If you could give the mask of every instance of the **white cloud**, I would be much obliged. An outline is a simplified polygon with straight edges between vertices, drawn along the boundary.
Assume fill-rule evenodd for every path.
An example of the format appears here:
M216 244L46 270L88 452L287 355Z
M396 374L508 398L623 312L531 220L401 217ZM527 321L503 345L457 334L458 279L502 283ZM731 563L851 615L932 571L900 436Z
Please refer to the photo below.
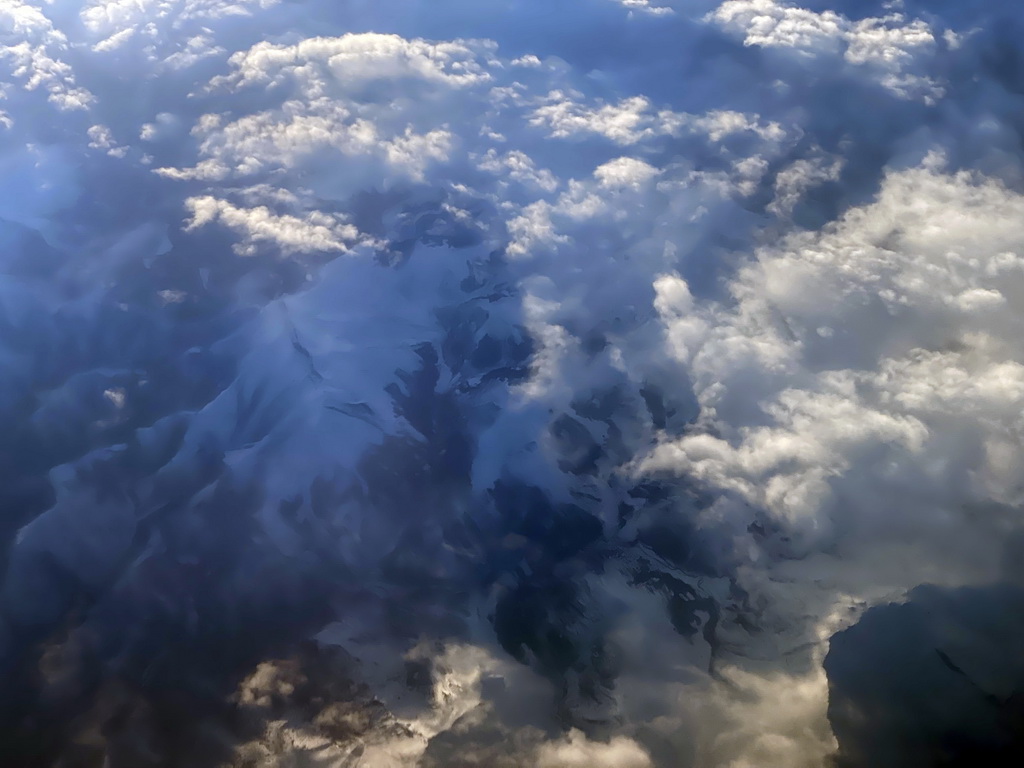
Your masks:
M261 43L244 52L235 53L229 61L234 68L233 74L214 80L213 87L224 85L237 89L251 85L279 85L289 79L299 83L308 97L314 98L322 93L329 79L334 89L350 93L364 89L369 82L396 84L408 79L425 83L434 82L456 87L473 85L489 80L490 76L480 58L488 54L488 47L478 42L460 41L433 43L417 39L409 40L393 34L348 34L335 38L311 38L292 46ZM365 100L372 100L372 94L364 94Z
M591 741L578 731L572 731L563 743L551 743L542 745L538 753L536 765L540 768L649 768L652 764L648 755L639 745L629 739L622 737L616 737L605 743Z
M674 13L673 9L666 6L652 5L649 0L615 0L632 11L636 11L657 16L664 15L668 15Z
M615 104L607 104L595 107L588 107L573 100L571 95L556 91L548 95L546 104L537 108L531 116L531 123L536 126L549 128L552 136L562 138L588 133L602 135L620 145L632 145L650 136L672 134L678 126L671 113L652 114L649 100L641 96L632 97Z
M603 187L629 187L638 188L658 175L661 171L641 160L628 157L622 157L599 166L593 173Z
M557 138L585 137L589 134L602 136L620 145L631 145L660 136L677 136L687 133L707 135L713 142L719 142L731 135L749 132L764 140L779 142L787 138L787 132L778 122L764 122L756 115L724 110L714 110L701 114L680 113L665 109L655 111L653 104L645 96L636 96L621 100L616 104L600 104L591 106L576 100L576 95L553 90L545 99L545 103L534 110L529 118L532 125L549 129L551 136Z
M528 54L513 60L512 59L511 65L530 68L537 68L543 66L541 61L535 54Z
M453 136L443 128L417 134L410 126L384 133L376 123L356 116L339 104L323 100L310 104L291 101L283 104L281 110L246 116L222 126L219 117L211 115L192 132L203 140L199 149L204 157L194 169L158 169L160 173L177 178L222 179L232 177L241 178L259 175L281 168L295 168L310 162L322 162L324 151L335 150L344 155L377 157L387 162L393 172L415 180L420 179L429 163L446 160Z
M806 50L823 49L837 51L846 33L847 20L833 11L818 13L801 8L781 4L773 0L727 0L713 14L714 21L744 34L744 44L755 46L781 46Z
M526 185L535 187L545 192L551 193L559 186L559 181L549 169L538 169L532 159L522 151L516 150L500 155L493 147L479 160L478 167L483 170L493 173L499 176L506 176L511 179Z
M244 17L277 4L280 0L91 0L80 11L79 16L82 24L93 39L100 38L92 46L97 53L105 53L125 48L129 42L141 38L144 56L152 61L161 60L173 67L184 67L200 59L223 51L212 45L207 35L210 31L207 25L234 17ZM140 46L139 39L132 46Z
M157 114L153 122L143 124L139 133L139 138L143 141L155 141L169 137L180 126L180 120L172 114L165 112Z
M87 90L78 86L71 66L60 58L68 46L68 39L39 8L18 0L12 0L0 6L0 62L6 63L10 76L21 82L26 90L44 89L48 95L48 100L63 110L86 109L95 98Z
M209 87L214 91L238 91L257 86L281 95L278 107L235 119L215 114L204 115L192 132L200 141L200 162L192 169L163 168L157 171L173 178L221 179L261 176L279 169L300 169L313 162L320 168L331 150L349 158L364 157L386 163L388 178L402 177L421 182L428 167L448 159L455 141L442 107L452 90L485 85L491 78L485 67L489 48L481 44L450 43L434 45L421 40L408 40L392 35L366 34L306 40L290 47L263 43L231 57L232 73L215 79ZM406 78L415 96L392 103L386 93Z
M1012 449L1024 429L1024 327L1014 308L1024 299L1024 240L1015 224L1024 213L1024 198L995 182L965 173L944 173L931 160L922 167L888 174L876 201L851 211L823 232L795 234L760 250L757 261L740 270L730 286L735 304L716 306L698 302L678 275L657 280L658 304L671 354L688 366L703 408L702 429L663 442L645 463L645 470L671 469L714 489L718 500L708 512L709 519L732 520L737 527L757 509L766 514L792 539L784 547L803 555L829 549L833 554L805 568L827 580L821 610L830 611L828 595L840 593L868 600L931 580L953 584L993 578L998 566L988 554L1000 545L1001 506L1024 503L1023 463ZM810 583L788 591L810 599ZM770 558L754 568L775 569Z
M818 155L797 160L776 174L774 185L775 197L766 209L773 214L784 217L790 215L808 190L825 182L838 180L844 161L839 157L827 157L823 154Z
M90 140L89 147L93 149L105 150L107 154L113 157L124 158L131 149L126 146L117 144L113 137L109 128L103 125L95 125L88 128L87 135Z
M770 0L728 0L709 15L708 19L742 36L745 45L772 48L787 48L806 56L841 55L847 64L865 68L885 87L904 98L921 98L930 101L942 96L943 90L939 83L915 70L934 53L936 45L935 34L927 23L919 19L909 20L898 13L883 17L869 17L855 22L831 10L816 12Z
M274 244L285 254L339 251L344 253L359 236L358 230L341 217L315 212L308 213L301 217L288 214L275 214L265 206L240 208L225 200L207 196L187 198L186 205L192 217L188 224L188 229L195 229L216 220L242 237L235 249L244 254L253 253L259 244Z
M713 142L718 142L730 135L747 132L754 134L766 141L778 142L788 137L786 131L778 122L762 122L758 116L723 110L714 110L705 114L686 116L685 122L692 130L707 134Z

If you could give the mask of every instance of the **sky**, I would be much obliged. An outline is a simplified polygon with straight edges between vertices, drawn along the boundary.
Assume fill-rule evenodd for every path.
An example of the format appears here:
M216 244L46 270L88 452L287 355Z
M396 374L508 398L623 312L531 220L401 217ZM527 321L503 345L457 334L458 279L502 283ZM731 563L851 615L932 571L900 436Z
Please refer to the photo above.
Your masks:
M1023 602L1024 264L1024 16L1013 2L778 0L113 0L0 0L0 690L0 762L12 765L437 767L800 768L1019 764L1024 736L1021 606Z

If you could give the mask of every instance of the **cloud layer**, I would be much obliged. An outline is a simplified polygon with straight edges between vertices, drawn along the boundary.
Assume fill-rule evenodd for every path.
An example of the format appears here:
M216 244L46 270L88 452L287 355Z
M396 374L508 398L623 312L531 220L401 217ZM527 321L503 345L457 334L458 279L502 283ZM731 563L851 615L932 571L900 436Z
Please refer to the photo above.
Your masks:
M275 764L317 756L328 765L769 766L879 765L928 732L939 755L962 757L948 724L988 705L971 694L905 723L885 714L873 742L856 716L885 685L873 669L906 651L892 638L907 621L926 646L940 630L915 619L918 604L939 605L966 628L965 659L988 647L986 621L1013 600L1019 532L1024 339L1024 186L1015 8L930 9L911 4L561 0L549 3L385 2L18 2L0 9L0 275L1 560L0 681L11 693L0 714L11 764ZM933 676L952 666L978 686L1012 661L995 640L994 671L943 659L904 688L959 685ZM1012 750L984 724L969 739ZM959 609L968 594L989 595L974 614Z

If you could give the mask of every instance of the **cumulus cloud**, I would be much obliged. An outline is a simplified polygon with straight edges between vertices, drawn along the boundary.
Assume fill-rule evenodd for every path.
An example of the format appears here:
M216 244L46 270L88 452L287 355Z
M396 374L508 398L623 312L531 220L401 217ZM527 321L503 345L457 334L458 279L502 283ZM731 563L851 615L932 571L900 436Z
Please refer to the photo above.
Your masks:
M494 148L488 150L486 154L479 162L479 168L501 177L505 176L519 183L537 187L549 193L555 190L559 184L559 180L547 169L538 169L534 161L527 155L518 149L500 156Z
M659 170L642 161L634 158L622 157L599 166L594 173L600 184L608 187L627 186L636 188L658 175Z
M557 766L575 767L592 766L622 766L626 768L647 768L651 765L650 760L642 748L629 740L621 737L614 738L607 744L588 742L584 736L578 732L572 732L564 744L546 744L542 746L537 757L537 765L546 768Z
M85 109L94 98L89 91L77 85L71 66L61 58L68 47L68 38L61 30L57 29L39 6L16 0L0 9L0 58L10 76L27 90L45 89L48 100L62 110Z
M746 526L764 514L778 532L761 543L803 558L822 551L788 573L814 573L827 585L820 595L810 583L787 590L804 608L825 618L851 597L864 604L918 583L980 583L999 578L999 562L993 558L1020 502L1015 451L1022 384L1012 265L1021 246L1012 220L1021 198L995 181L945 171L932 160L923 167L888 174L875 202L854 210L823 232L799 234L762 250L757 262L739 271L730 289L736 301L730 308L702 308L677 276L659 279L657 300L671 350L689 367L708 427L661 444L644 464L645 469L670 469L718 489L708 515ZM765 588L755 571L776 568L762 560L745 579L755 592ZM825 701L824 682L818 673L818 712ZM777 605L787 599L771 586L766 592Z
M847 64L863 67L886 88L906 98L923 98L932 100L941 94L941 84L915 70L936 48L936 35L929 25L921 19L908 19L898 12L882 17L869 17L854 21L832 10L817 12L771 0L728 0L711 14L709 19L743 36L744 45L788 49L807 57L826 55L841 56Z
M692 435L658 449L665 456L675 453L697 472L722 483L782 518L796 523L809 511L815 526L829 507L830 486L849 472L851 451L872 465L872 487L905 482L910 473L928 477L928 468L959 466L980 484L966 494L1017 504L1008 487L1000 489L980 480L994 471L981 456L969 462L961 452L965 436L942 416L941 424L931 420L956 402L980 445L1008 441L1018 397L1015 304L1015 252L1021 247L1013 220L1021 198L996 182L943 172L931 165L888 175L875 203L852 211L825 233L799 234L763 251L757 263L739 271L731 290L737 301L724 317L715 310L703 319L684 283L672 275L660 278L658 303L674 353L693 367L699 398L720 429L737 417L739 430L714 436ZM859 524L884 511L855 508L848 512ZM744 390L737 398L728 390L733 375ZM919 470L894 472L893 462L919 466ZM752 389L747 373L752 366L762 374ZM932 475L925 486L934 488L941 478ZM926 515L936 502L929 499L920 513ZM933 451L954 453L938 460ZM951 431L961 436L949 443Z
M87 135L90 140L89 145L90 149L105 150L107 154L113 157L124 157L129 152L129 147L122 145L118 145L114 139L108 127L101 125L95 125L88 128Z
M278 0L92 0L79 10L79 19L94 41L91 49L100 54L124 50L140 51L150 61L160 60L172 67L181 67L225 51L211 42L209 25L233 17L243 17L276 4Z
M274 243L286 254L349 250L345 242L351 243L358 238L358 230L343 219L313 212L302 218L286 214L276 216L268 207L239 208L227 201L209 196L187 198L185 204L192 215L187 228L200 227L213 221L217 221L238 233L242 239L235 247L240 253L248 253L260 243Z
M667 6L655 5L651 4L648 0L616 0L631 10L636 10L643 13L654 15L664 15L673 13L673 9Z
M456 100L461 89L474 89L475 100L483 101L480 91L489 81L490 46L466 41L435 45L422 40L406 40L395 35L363 34L306 40L292 47L261 43L230 58L231 73L210 82L211 93L245 94L258 86L280 96L279 107L237 117L212 112L201 117L192 132L199 142L200 162L192 168L160 168L157 172L172 178L217 181L228 179L258 179L280 171L322 174L325 158L335 152L342 158L365 159L361 174L353 164L343 175L354 176L347 185L335 175L321 182L326 187L342 185L349 195L376 178L422 182L429 167L448 160L457 142L445 104L457 110L466 108ZM410 89L411 99L389 103L388 89ZM331 196L345 196L336 189Z

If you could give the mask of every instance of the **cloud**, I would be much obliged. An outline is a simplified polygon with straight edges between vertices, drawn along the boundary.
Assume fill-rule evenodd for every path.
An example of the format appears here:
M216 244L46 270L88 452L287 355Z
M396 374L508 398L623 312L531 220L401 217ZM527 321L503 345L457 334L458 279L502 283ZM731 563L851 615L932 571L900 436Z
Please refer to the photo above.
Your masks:
M0 7L0 60L5 63L9 76L20 82L26 90L44 89L50 102L62 110L86 109L94 98L89 91L77 85L71 66L60 58L69 45L65 34L56 28L39 7L17 0Z
M634 158L622 157L604 164L595 169L594 174L602 186L613 187L631 186L636 188L658 175L659 170L640 160Z
M114 676L135 681L143 712L158 712L161 688L256 706L255 736L226 729L222 741L264 759L320 755L355 765L819 766L863 737L829 708L828 642L851 625L887 646L870 606L904 598L917 584L983 585L1014 575L1024 358L1017 309L1023 298L1017 61L992 27L1016 28L977 9L805 8L764 0L689 3L589 0L580 7L462 0L308 3L178 1L54 3L0 9L6 144L0 155L0 389L3 393L0 482L5 579L0 597L0 680L19 713L83 712L82 727L119 732L99 707ZM302 664L270 656L316 634L339 669L321 677L352 709L306 711L277 684L302 679ZM64 748L0 712L13 748ZM41 660L63 669L68 685L18 677Z
M672 135L681 129L682 117L666 110L654 113L648 99L642 96L636 96L625 99L616 104L607 104L591 107L574 101L572 95L553 90L545 99L546 103L533 111L529 122L535 126L548 128L552 137L567 138L590 134L600 135L620 145L631 145L648 138L661 135Z
M408 40L396 35L366 33L345 35L339 38L316 38L303 41L294 46L281 46L263 43L231 58L236 73L224 79L215 81L215 85L222 82L235 88L253 84L279 84L286 78L296 78L312 96L321 90L316 78L330 76L346 90L358 91L365 87L365 80L389 82L410 78L416 81L445 83L450 86L469 86L489 78L477 60L478 54L471 43L457 41L436 45L423 40Z
M689 368L706 426L662 442L641 465L643 471L667 470L711 488L716 501L702 514L735 528L765 526L756 549L736 553L751 564L739 581L782 615L792 610L824 620L852 600L860 606L895 597L918 583L969 584L999 580L1003 529L1015 526L1013 511L1021 502L1015 445L1024 380L1016 318L1018 232L1010 223L1019 213L1021 197L1000 183L965 172L949 172L933 157L921 167L889 172L874 202L852 209L822 232L796 234L761 249L757 260L738 271L729 289L735 301L721 307L701 305L677 276L666 275L657 282L658 304L672 353ZM818 646L829 635L784 621L785 644ZM793 764L795 757L770 758L753 747L757 759ZM819 714L825 698L821 675L815 672L819 694Z
M101 125L94 125L88 129L87 134L90 140L89 147L93 149L106 150L107 154L113 157L123 157L129 152L129 147L117 145L108 127Z
M420 182L430 164L447 161L455 139L437 106L419 111L450 91L486 84L490 77L486 69L487 47L456 42L438 46L390 35L366 34L307 40L292 47L260 44L231 58L232 74L215 78L209 86L214 90L244 91L258 85L282 94L280 107L234 118L212 113L202 116L192 133L199 139L201 160L193 169L162 168L157 171L172 178L216 180L259 176L281 169L299 169L314 158L321 165L325 152L335 151L349 157L363 156L384 163L387 178L401 177ZM417 95L406 107L385 104L385 87L410 87L414 82ZM352 186L357 189L363 180L356 180ZM371 166L366 175L379 172Z
M672 8L665 6L653 5L647 0L616 0L630 10L636 10L640 12L657 16L670 14L674 12Z
M171 67L186 66L204 57L225 52L211 44L208 25L233 17L244 17L277 4L278 0L92 0L79 11L80 21L93 39L98 39L91 48L98 53L106 53L136 46L143 40L142 53L151 61L162 60Z
M729 0L708 16L709 20L741 35L746 46L790 49L804 56L840 56L849 65L863 67L886 88L903 97L933 100L942 93L942 85L926 76L913 71L922 65L920 60L931 56L937 47L935 34L929 25L921 19L909 20L899 13L853 21L831 10L817 12L768 0Z
M564 744L549 744L542 746L537 757L537 765L542 768L553 768L560 765L569 768L588 766L635 768L648 768L652 763L642 748L629 740L621 737L614 738L607 744L589 742L580 732L572 732Z
M520 150L514 150L501 156L494 148L488 150L486 154L480 161L478 167L482 170L488 171L498 176L507 176L512 180L529 186L533 186L549 193L554 191L559 186L559 181L548 169L537 169L533 159Z
M677 278L665 277L659 283L659 303L675 353L698 370L698 387L708 392L701 401L728 423L734 412L756 421L758 410L773 420L833 428L802 410L818 398L837 397L836 404L873 403L868 409L897 430L891 434L886 426L877 439L892 446L903 440L914 453L924 435L923 414L943 409L955 398L962 408L1000 401L1009 409L1016 407L1014 323L1006 296L1015 296L1014 249L1019 248L1017 232L1007 223L1021 205L1020 198L997 183L927 167L889 174L876 203L851 211L826 234L800 234L763 253L757 263L740 271L731 289L738 303L723 316L694 317L692 298ZM764 372L759 389L743 394L748 406L731 398L727 382L752 365ZM741 437L758 461L772 462L770 449L748 442L773 433L761 426ZM787 461L804 454L815 466L829 451L798 442L786 449ZM863 413L838 429L851 439L872 423ZM694 445L726 445L722 440L693 436ZM820 469L825 477L837 470L826 462ZM919 388L925 381L947 382L939 387ZM856 345L839 343L852 335L861 340ZM771 395L773 379L786 387ZM814 386L796 385L806 374ZM935 367L946 368L946 375L936 376Z
M207 196L186 199L185 203L192 216L187 228L197 228L216 220L237 232L242 239L235 248L246 254L261 243L274 243L286 254L297 253L306 254L327 251L347 251L350 244L358 239L358 230L342 218L315 213L308 214L302 218L286 214L276 216L268 207L239 208L227 201Z

